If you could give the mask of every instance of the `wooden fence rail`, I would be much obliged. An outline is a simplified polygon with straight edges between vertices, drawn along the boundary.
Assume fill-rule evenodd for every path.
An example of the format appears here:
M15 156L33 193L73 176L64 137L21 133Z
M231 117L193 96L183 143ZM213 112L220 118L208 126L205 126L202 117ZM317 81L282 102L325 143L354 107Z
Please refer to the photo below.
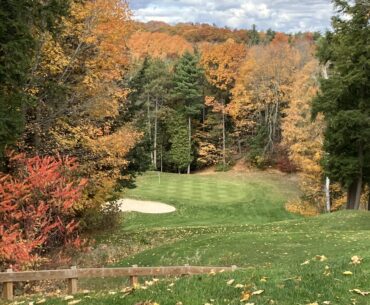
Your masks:
M134 286L138 281L138 276L178 276L204 274L223 271L228 272L237 270L237 266L227 267L211 267L191 266L187 265L183 266L161 267L139 267L135 265L127 268L94 268L78 269L74 266L69 269L34 271L15 272L11 269L9 269L5 272L0 272L0 281L3 285L3 298L7 300L13 300L13 287L15 282L41 281L46 280L67 280L68 284L68 293L73 294L77 293L78 287L78 279L83 278L92 278L123 277L130 277L130 285Z

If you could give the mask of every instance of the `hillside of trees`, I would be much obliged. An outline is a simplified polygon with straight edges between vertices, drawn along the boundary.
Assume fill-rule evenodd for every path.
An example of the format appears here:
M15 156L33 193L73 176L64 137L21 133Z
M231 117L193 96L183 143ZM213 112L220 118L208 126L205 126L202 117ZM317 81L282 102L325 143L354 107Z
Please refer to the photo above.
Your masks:
M139 173L150 170L188 174L213 166L217 171L227 171L240 159L254 169L275 168L283 172L299 174L302 197L299 202L292 202L289 208L300 213L313 208L316 212L333 211L343 208L357 209L370 207L370 104L369 7L359 0L353 6L343 1L335 1L339 12L344 12L353 18L340 18L340 14L333 19L333 31L321 36L317 33L287 34L270 30L260 33L255 26L248 30L235 30L202 24L180 24L173 26L159 22L141 23L133 20L127 1L111 0L82 1L76 0L18 1L4 0L0 7L0 267L11 265L22 267L35 263L52 249L84 246L85 241L79 237L80 233L115 221L117 207L114 202L125 188L134 187L135 178Z

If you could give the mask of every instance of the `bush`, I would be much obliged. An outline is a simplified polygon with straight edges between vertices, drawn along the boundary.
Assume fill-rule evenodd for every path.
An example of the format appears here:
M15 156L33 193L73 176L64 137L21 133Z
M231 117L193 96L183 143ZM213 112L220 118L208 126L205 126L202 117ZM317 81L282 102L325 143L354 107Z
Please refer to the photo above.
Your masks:
M282 172L287 173L294 173L298 170L296 165L291 161L289 157L289 153L288 149L280 145L279 145L275 147L274 160L274 166L279 170Z
M37 262L48 252L62 246L78 246L82 243L78 235L78 228L79 224L75 216L74 205L81 197L83 190L87 183L87 179L78 179L75 174L78 166L74 158L62 157L39 157L28 158L23 154L10 155L10 174L0 173L0 268L10 267L21 268Z

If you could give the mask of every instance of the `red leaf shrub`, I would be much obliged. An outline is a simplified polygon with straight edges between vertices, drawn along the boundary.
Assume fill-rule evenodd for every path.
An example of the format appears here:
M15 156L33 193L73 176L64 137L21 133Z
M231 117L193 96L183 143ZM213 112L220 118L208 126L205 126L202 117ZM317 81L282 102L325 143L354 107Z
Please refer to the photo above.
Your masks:
M0 268L12 266L18 268L37 262L44 254L53 249L63 246L80 244L78 233L78 224L73 207L81 197L83 190L87 183L87 179L79 179L76 175L77 165L75 158L61 157L39 157L28 158L23 154L10 155L11 174L0 173Z

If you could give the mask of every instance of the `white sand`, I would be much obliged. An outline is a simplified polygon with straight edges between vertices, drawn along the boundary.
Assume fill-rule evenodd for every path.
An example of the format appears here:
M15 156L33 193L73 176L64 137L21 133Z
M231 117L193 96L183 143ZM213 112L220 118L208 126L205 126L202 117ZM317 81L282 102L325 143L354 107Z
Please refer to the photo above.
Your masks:
M163 203L150 201L145 201L129 199L122 199L117 202L120 204L120 211L125 212L136 212L150 214L161 214L170 213L176 211L176 209L172 206Z

